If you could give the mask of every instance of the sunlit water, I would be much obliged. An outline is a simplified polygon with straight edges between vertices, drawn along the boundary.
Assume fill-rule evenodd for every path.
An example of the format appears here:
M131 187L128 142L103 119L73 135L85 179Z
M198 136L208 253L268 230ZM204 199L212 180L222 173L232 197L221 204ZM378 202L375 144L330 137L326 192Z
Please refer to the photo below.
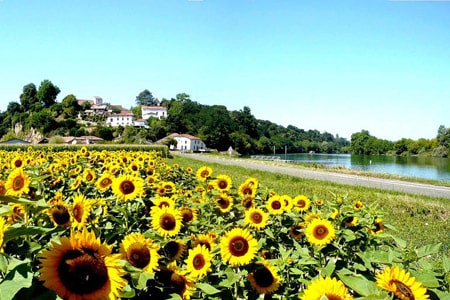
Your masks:
M450 180L450 159L446 158L424 157L377 156L367 156L344 154L287 154L269 155L278 157L281 159L292 160L296 162L307 163L313 163L330 167L343 167L348 169L365 171L377 173L382 173L399 175L403 176L437 180Z

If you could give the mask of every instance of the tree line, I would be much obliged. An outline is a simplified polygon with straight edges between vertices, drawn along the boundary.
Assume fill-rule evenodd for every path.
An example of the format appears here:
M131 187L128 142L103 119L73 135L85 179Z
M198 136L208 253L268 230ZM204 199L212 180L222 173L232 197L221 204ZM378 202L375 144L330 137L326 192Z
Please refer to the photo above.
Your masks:
M162 119L152 118L147 120L149 128L138 128L130 126L112 128L107 126L105 116L85 116L83 123L76 117L90 107L88 101L81 106L73 94L66 95L60 103L55 100L61 90L49 80L43 80L38 88L32 83L25 85L19 97L19 102L10 102L6 111L0 113L0 135L3 140L15 136L14 125L20 123L25 131L35 128L46 137L93 135L100 137L107 142L115 139L115 142L129 143L155 142L173 133L186 133L200 137L211 150L226 151L230 146L242 155L278 153L303 153L307 152L328 153L411 155L422 155L447 156L450 148L450 128L440 127L436 138L431 140L421 139L414 141L406 138L395 142L379 139L373 136L366 130L352 134L351 141L333 134L316 130L305 130L292 125L285 127L266 120L255 119L249 107L245 106L239 110L229 111L225 105L204 105L192 100L187 93L179 93L174 98L158 100L147 88L136 96L135 106L130 109L138 120L141 116L141 105L160 105L166 107L168 116Z

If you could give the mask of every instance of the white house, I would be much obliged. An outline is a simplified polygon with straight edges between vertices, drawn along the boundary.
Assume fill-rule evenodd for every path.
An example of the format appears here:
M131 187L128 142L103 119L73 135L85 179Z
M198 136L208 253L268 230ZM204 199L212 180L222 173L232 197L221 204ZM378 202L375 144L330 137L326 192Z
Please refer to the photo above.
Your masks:
M167 108L162 106L143 106L145 105L141 106L142 118L145 120L149 119L150 117L154 117L160 119L164 117L167 117Z
M172 149L173 150L188 151L193 152L200 151L204 151L207 149L205 144L200 138L187 134L183 134L173 133L171 134L162 140L165 140L169 138L175 139L177 142L176 148Z
M135 119L133 113L130 111L121 111L120 113L114 114L111 115L107 117L107 124L112 127L123 126L134 126L134 123Z

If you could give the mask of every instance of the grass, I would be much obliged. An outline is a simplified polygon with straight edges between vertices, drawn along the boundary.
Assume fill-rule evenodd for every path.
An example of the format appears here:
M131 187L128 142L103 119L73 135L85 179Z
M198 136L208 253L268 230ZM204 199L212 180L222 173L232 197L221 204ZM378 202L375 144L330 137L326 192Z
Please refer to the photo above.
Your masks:
M300 194L304 194L312 199L330 199L335 196L346 196L350 199L360 200L369 205L376 205L385 212L383 219L385 223L393 225L396 231L392 233L406 241L412 247L418 247L430 244L442 243L441 254L450 255L450 241L448 233L450 229L450 201L446 199L433 198L419 195L412 195L396 192L364 187L343 185L334 183L301 178L280 174L215 163L207 163L213 170L213 175L226 174L232 178L235 187L249 177L254 177L258 179L262 188L267 188L275 191L280 194L286 194L293 196ZM177 155L167 159L167 164L177 164L184 168L189 166L195 170L206 164L200 161Z

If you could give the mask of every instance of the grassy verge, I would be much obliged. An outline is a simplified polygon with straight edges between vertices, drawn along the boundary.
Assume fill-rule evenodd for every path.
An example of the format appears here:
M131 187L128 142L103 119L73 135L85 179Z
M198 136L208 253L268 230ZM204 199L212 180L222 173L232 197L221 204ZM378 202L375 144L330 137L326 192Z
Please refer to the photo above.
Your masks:
M331 199L333 195L346 196L350 199L360 200L364 203L376 205L386 213L383 217L385 222L394 226L396 231L395 235L405 240L412 247L418 247L428 244L444 243L441 249L442 254L450 255L450 241L448 233L450 229L450 201L446 199L439 199L416 195L406 195L401 193L370 188L342 185L333 183L300 178L279 174L249 169L237 166L222 165L215 163L207 163L212 168L215 175L226 174L232 178L235 187L249 177L254 177L258 179L262 187L271 189L279 193L294 196L298 194L304 194L313 199L319 198L324 200ZM183 167L190 167L196 170L206 163L178 155L172 158L167 159L168 164L177 164Z

